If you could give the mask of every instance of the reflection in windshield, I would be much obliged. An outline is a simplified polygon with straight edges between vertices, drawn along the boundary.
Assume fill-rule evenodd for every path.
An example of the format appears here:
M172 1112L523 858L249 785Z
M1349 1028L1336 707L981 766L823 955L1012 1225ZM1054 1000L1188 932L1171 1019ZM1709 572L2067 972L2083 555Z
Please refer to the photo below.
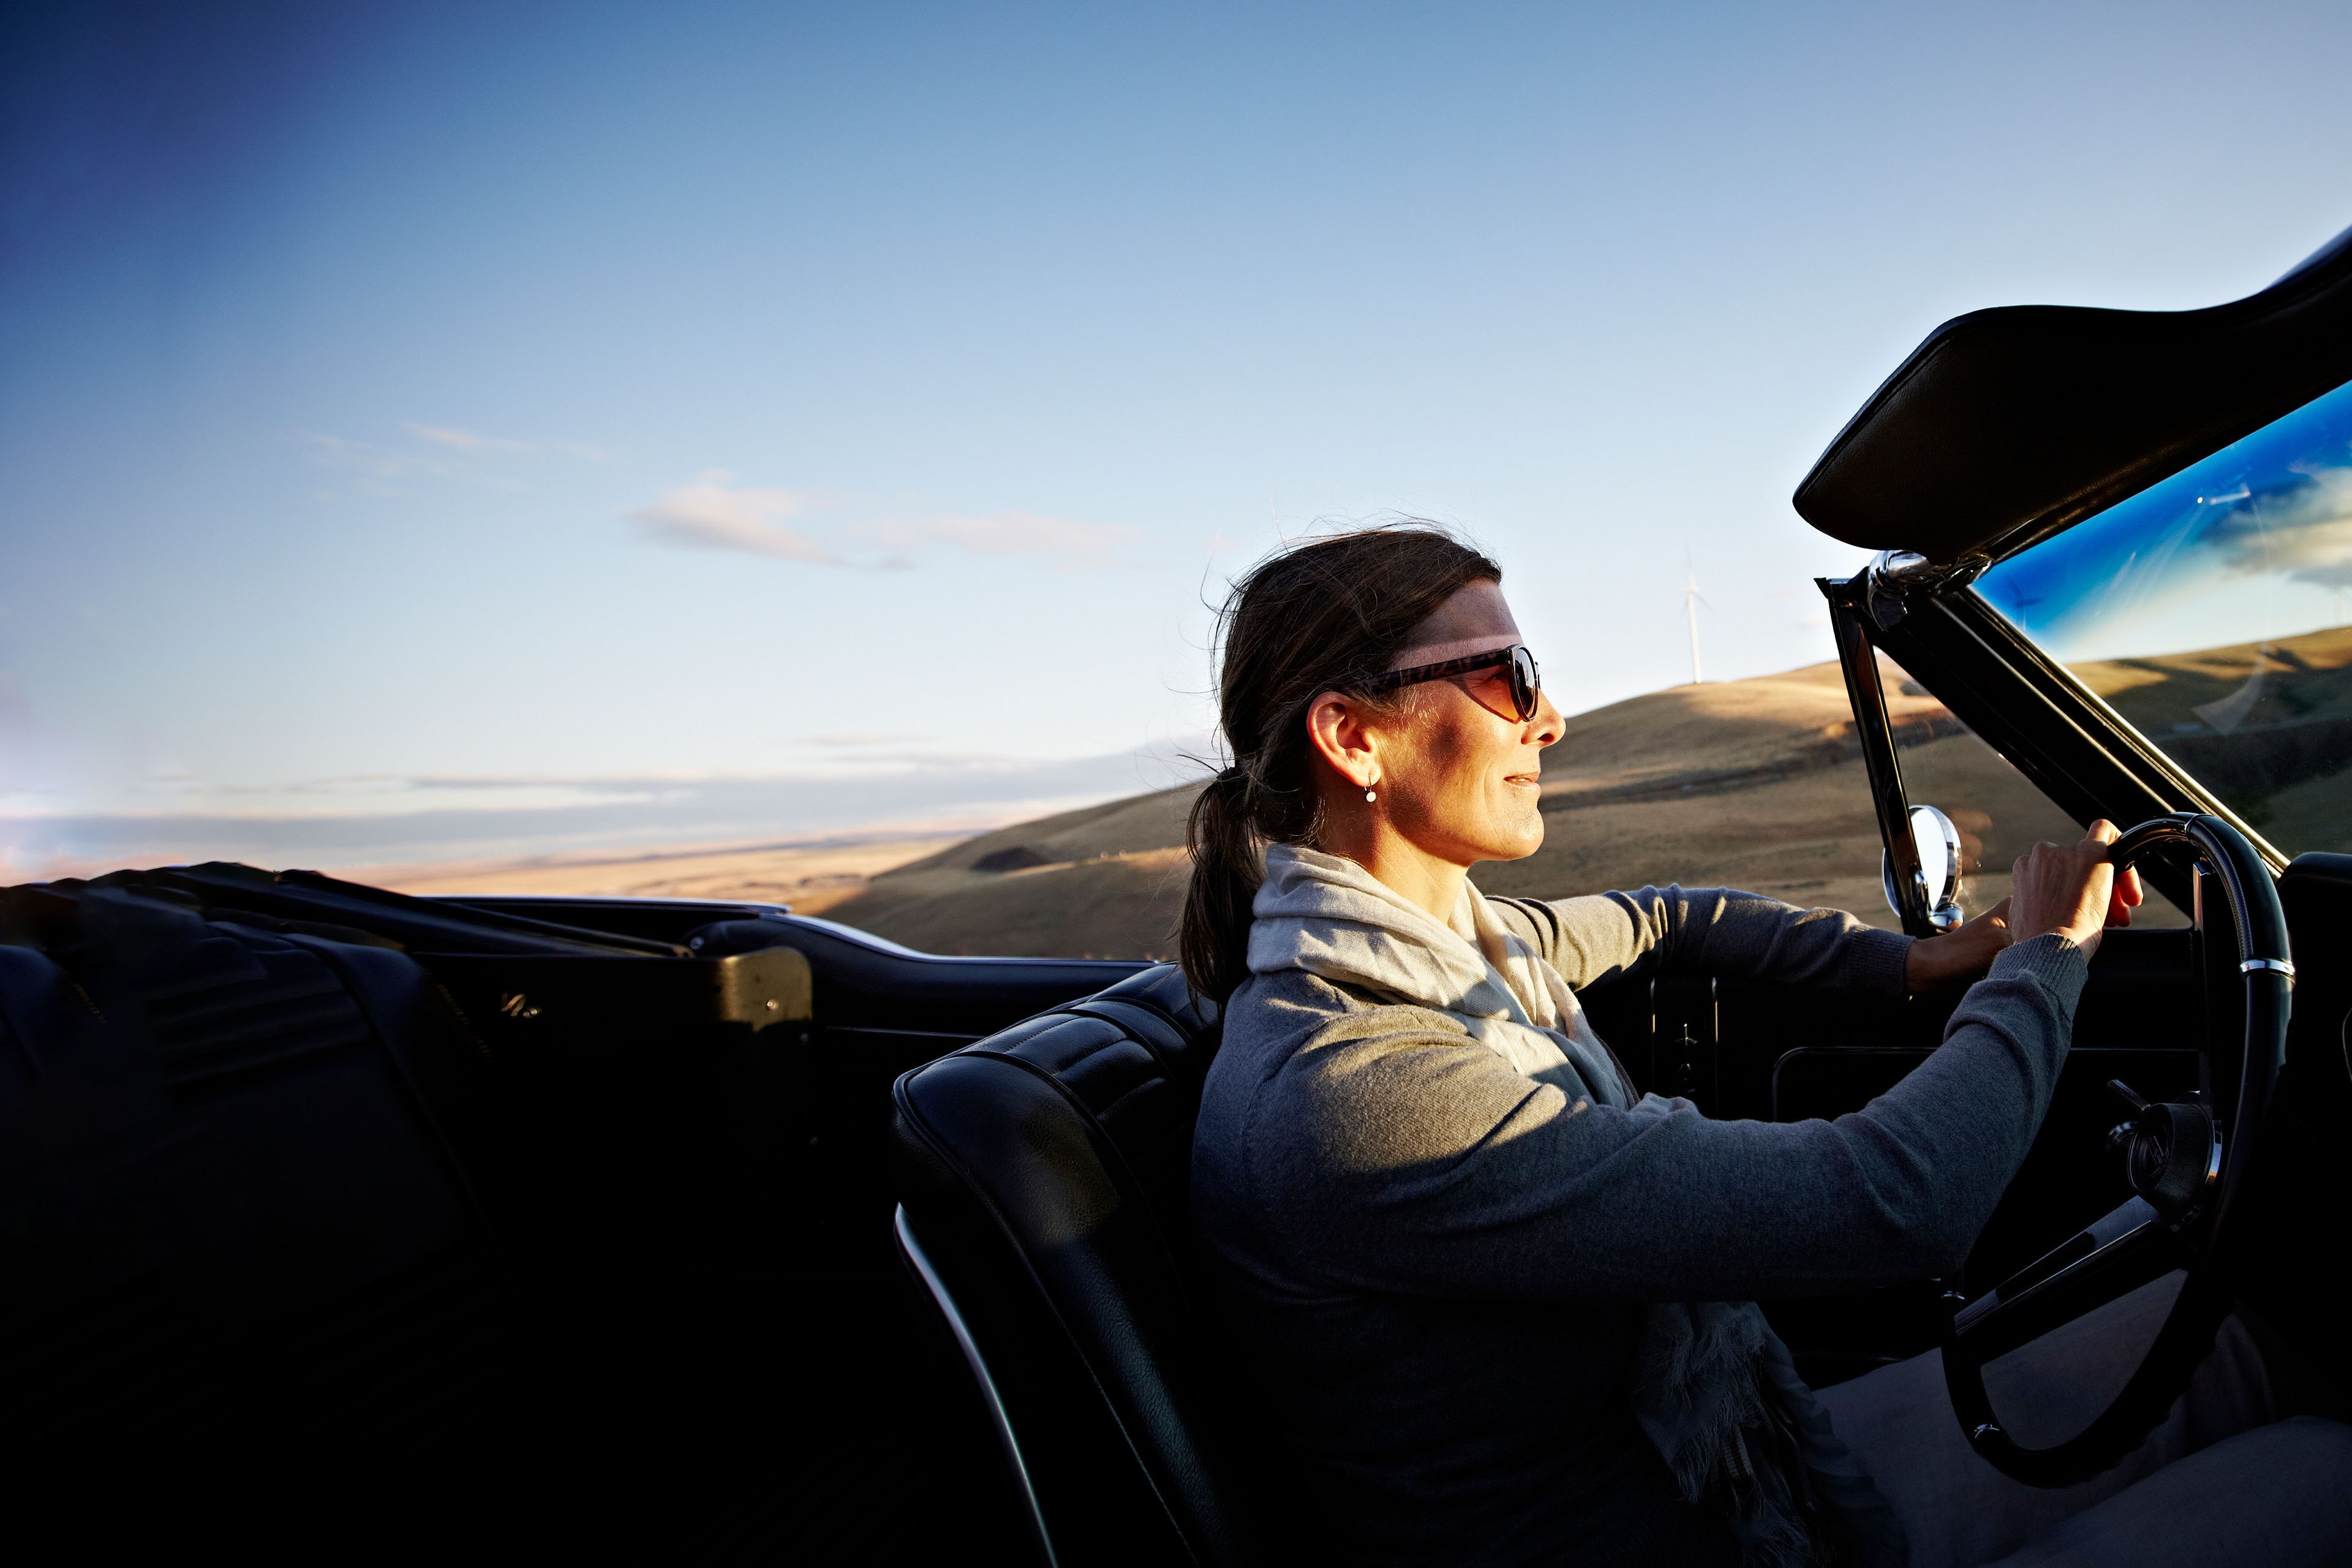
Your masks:
M2352 848L2352 384L2347 384L2177 475L1990 570L1977 584L1986 599L2077 674L2138 729L2287 853Z

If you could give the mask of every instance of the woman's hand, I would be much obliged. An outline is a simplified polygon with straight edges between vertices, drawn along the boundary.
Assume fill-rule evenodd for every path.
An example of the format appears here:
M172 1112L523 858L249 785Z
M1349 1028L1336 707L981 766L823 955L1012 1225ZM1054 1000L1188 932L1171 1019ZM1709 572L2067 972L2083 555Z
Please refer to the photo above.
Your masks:
M2144 891L2136 868L2116 876L2107 849L2121 835L2104 818L2093 824L2084 840L2067 847L2043 841L2014 863L2012 896L1950 933L1914 942L1906 959L1906 984L1914 994L1980 977L2003 947L2047 933L2065 936L2084 951L2086 959L2096 951L2104 928L2129 926L2131 910L2144 901Z
M1905 978L1906 989L1915 994L1953 984L1971 983L1983 975L1995 957L2011 942L2009 917L2012 900L2005 898L1996 906L1949 932L1913 942L1907 954Z
M2105 927L2129 925L2130 910L2142 902L2145 895L2136 868L2127 868L2117 878L2108 856L2108 847L2121 836L2112 824L2101 818L2092 824L2084 839L2070 847L2043 842L2015 862L2013 869L2013 925L2020 942L2042 934L2057 934L2074 941L2088 958L2096 951Z

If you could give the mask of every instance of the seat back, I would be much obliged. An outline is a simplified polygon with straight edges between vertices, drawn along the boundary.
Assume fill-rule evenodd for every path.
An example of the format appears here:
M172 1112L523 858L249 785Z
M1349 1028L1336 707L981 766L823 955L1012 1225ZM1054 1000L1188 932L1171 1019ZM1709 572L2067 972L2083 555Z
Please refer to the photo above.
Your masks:
M1064 1567L1090 1563L1242 1563L1265 1555L1266 1515L1255 1500L1246 1440L1228 1414L1214 1330L1198 1300L1187 1211L1191 1143L1202 1080L1219 1037L1213 1007L1192 1000L1178 970L1163 964L908 1072L895 1086L894 1143L901 1251L957 1336L996 1428L1044 1560Z

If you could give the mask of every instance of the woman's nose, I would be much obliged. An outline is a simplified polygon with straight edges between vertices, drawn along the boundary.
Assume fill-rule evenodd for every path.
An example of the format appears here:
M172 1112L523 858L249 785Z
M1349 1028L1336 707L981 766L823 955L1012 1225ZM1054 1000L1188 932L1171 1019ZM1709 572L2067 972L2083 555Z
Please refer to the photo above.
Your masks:
M1564 721L1548 695L1539 689L1538 711L1531 721L1535 728L1534 743L1547 747L1558 742L1564 732Z

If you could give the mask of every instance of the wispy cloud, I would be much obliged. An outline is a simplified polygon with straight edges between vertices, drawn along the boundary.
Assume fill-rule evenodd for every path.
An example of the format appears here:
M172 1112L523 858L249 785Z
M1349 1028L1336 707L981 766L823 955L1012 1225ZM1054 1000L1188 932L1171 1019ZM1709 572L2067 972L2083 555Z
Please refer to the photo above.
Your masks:
M914 565L917 553L942 547L981 555L1033 557L1062 570L1135 565L1118 552L1146 537L1139 527L1092 523L1023 511L901 518L833 525L843 533L887 552L877 557L855 558L783 520L846 510L843 503L816 491L737 486L729 471L710 470L664 495L658 502L623 514L667 542L748 552L814 564L900 570Z
M1063 569L1127 565L1115 552L1143 539L1143 531L1133 526L1090 523L1021 511L1010 511L983 515L949 515L913 521L889 521L866 524L861 531L889 547L907 551L930 544L943 544L980 554L1038 556Z
M493 450L532 451L536 449L532 444L518 440L490 437L458 428L434 426L410 422L404 426L413 434L423 440L468 452L478 452Z
M436 452L419 453L331 435L309 433L303 438L312 448L317 460L329 467L349 470L374 479L390 480L418 476L454 478L471 477L459 466Z
M402 424L412 441L383 443L310 431L300 436L319 464L359 476L357 489L382 494L395 493L398 480L441 479L509 490L526 488L515 476L510 454L540 458L550 452L588 462L611 463L614 456L593 447L562 440L540 444L458 428L408 421Z
M703 548L730 549L786 560L833 565L848 564L824 544L775 521L802 512L811 503L811 491L730 487L731 473L711 470L692 484L671 489L655 505L633 510L625 515L667 542Z

